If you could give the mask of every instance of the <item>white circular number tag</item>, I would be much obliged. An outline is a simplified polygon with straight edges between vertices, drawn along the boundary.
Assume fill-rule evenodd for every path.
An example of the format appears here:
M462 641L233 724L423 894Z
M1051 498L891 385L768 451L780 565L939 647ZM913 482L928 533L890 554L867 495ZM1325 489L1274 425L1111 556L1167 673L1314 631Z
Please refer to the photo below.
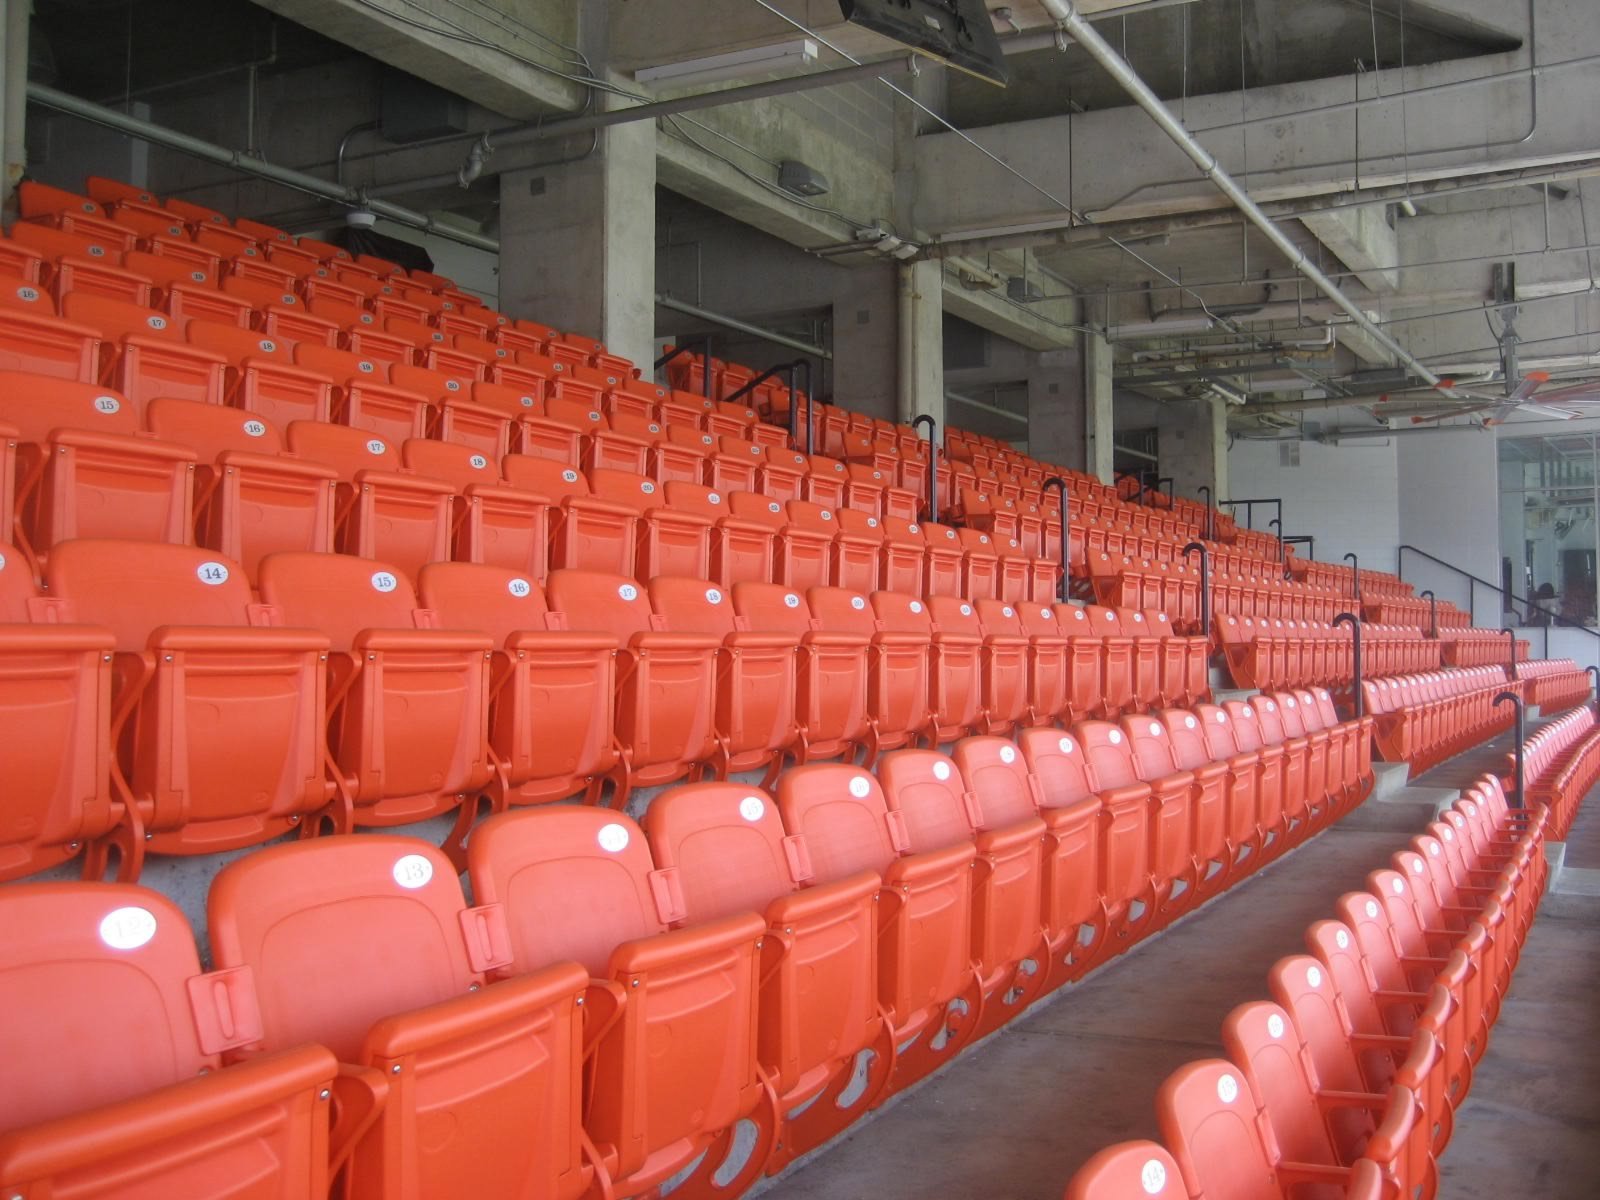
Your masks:
M244 422L242 426L243 432L248 436L256 438L263 437L266 432L266 427L264 423L258 420L251 419Z
M1016 751L1014 747L1007 745L1001 748L999 752L999 757L1003 763L1010 764L1014 762L1016 758Z
M621 824L611 823L602 827L598 833L597 840L601 849L609 853L619 853L628 846L630 839L629 831Z
M115 414L120 411L121 403L115 396L102 395L95 398L93 406L99 413L110 415Z
M1320 989L1322 982L1322 973L1319 967L1313 966L1307 969L1306 977L1308 985L1314 989Z
M1152 1159L1147 1161L1141 1169L1140 1178L1141 1187L1149 1196L1157 1196L1165 1189L1167 1180L1166 1167L1158 1160Z
M578 473L574 470L569 469L562 472L562 481L569 483L576 483L578 480Z
M951 774L951 768L948 762L941 761L933 763L932 772L935 778L941 782L949 779Z
M859 798L865 798L870 794L871 788L870 784L866 777L858 775L852 778L849 784L849 790L852 796Z
M860 611L866 607L866 602L863 597L857 596L852 596L850 603L853 610Z
M742 818L750 822L755 822L761 820L765 811L765 805L762 799L756 796L748 796L739 801L739 812Z
M1272 1014L1268 1017L1267 1024L1267 1029L1270 1036L1275 1039L1280 1039L1283 1037L1285 1030L1284 1022L1281 1016L1277 1014Z
M371 577L371 584L373 589L381 593L393 592L399 586L395 575L382 571L374 573Z
M417 854L403 855L395 862L392 872L394 880L400 887L410 890L422 888L432 881L433 873L433 865L427 857Z
M474 469L481 470L486 469L488 465L488 461L486 457L480 454L475 454L470 457L469 462Z
M1239 1090L1237 1080L1230 1074L1224 1074L1218 1078L1217 1089L1218 1098L1225 1104L1231 1104L1237 1099Z
M129 951L141 948L152 940L157 930L157 922L153 913L143 907L128 906L115 909L102 918L99 927L99 937L109 947L116 950Z
M910 611L914 614L921 614L923 611L923 604L919 601L914 600L909 603Z
M787 593L784 598L784 604L789 608L794 609L799 607L800 599L795 593Z
M639 594L638 589L635 585L630 583L619 586L618 593L621 599L630 603L636 600Z
M508 580L508 591L513 597L522 598L530 596L532 588L528 580L519 577Z
M227 582L230 576L228 567L222 563L214 561L208 561L199 565L196 570L197 578L203 583L210 586L216 586Z
M382 455L386 453L387 449L386 443L379 439L371 439L366 444L366 448L368 452L374 455Z

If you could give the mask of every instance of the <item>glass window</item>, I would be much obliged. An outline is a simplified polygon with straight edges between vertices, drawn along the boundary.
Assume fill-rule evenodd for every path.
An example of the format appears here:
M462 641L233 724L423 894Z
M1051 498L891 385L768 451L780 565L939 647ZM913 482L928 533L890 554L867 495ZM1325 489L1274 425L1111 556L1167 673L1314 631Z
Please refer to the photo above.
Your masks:
M1513 593L1514 618L1531 625L1544 623L1596 625L1597 496L1597 438L1589 434L1556 434L1544 436L1502 439L1498 446L1502 553L1505 586Z

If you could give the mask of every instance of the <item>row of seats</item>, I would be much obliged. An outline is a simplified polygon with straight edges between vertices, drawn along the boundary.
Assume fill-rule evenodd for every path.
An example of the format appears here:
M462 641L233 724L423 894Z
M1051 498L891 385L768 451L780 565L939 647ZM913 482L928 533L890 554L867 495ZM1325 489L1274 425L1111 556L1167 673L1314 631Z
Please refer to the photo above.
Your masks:
M1529 643L1525 640L1509 640L1505 630L1481 628L1441 629L1439 636L1443 664L1451 666L1480 666L1506 663L1512 656L1513 644L1518 662L1529 656Z
M1589 673L1581 669L1570 659L1519 662L1516 672L1518 679L1524 682L1524 692L1528 705L1539 708L1546 714L1563 711L1587 700L1590 694Z
M1287 583L1268 574L1233 575L1213 569L1210 584L1211 612L1216 616L1234 615L1270 619L1306 620L1326 623L1350 607L1347 601L1333 593ZM1128 597L1170 589L1174 578L1185 580L1183 619L1197 623L1201 617L1200 574L1198 560L1182 557L1168 561L1111 557L1106 555L1088 557L1088 585L1099 603L1126 605Z
M1593 706L1586 704L1542 726L1525 743L1523 769L1525 793L1529 804L1543 804L1548 811L1549 836L1554 840L1565 840L1577 813L1578 806L1600 776L1600 729ZM1514 786L1518 758L1513 752L1506 755L1506 786Z
M1197 1061L1178 1069L1160 1087L1155 1108L1164 1144L1128 1141L1101 1151L1079 1170L1066 1190L1067 1200L1214 1200L1338 1195L1350 1200L1427 1199L1438 1193L1437 1158L1452 1138L1454 1114L1469 1093L1474 1063L1481 1059L1543 891L1546 809L1510 808L1497 778L1480 779L1357 891L1339 898L1336 919L1317 921L1306 932L1307 953L1281 959L1268 974L1272 1000L1243 1003L1225 1019L1221 1038L1228 1058Z
M1358 596L1363 599L1407 601L1414 596L1414 587L1392 574L1364 569L1357 572L1346 565L1298 559L1292 547L1287 547L1287 561L1290 572L1297 578L1317 586L1338 591L1347 596ZM1451 605L1441 602L1441 625L1446 624L1443 613L1453 610ZM1258 538L1271 536L1256 534Z
M1376 754L1382 761L1407 763L1413 777L1513 725L1514 706L1496 703L1495 697L1506 690L1522 697L1524 685L1508 679L1504 667L1476 667L1362 681L1365 711L1375 719Z
M0 956L15 1011L53 1014L10 1043L16 1085L0 1105L0 1185L108 1196L81 1182L112 1177L153 1194L222 1195L246 1149L274 1196L320 1196L341 1169L348 1196L641 1195L682 1172L688 1196L731 1196L825 1140L1033 1001L1208 899L1333 819L1366 794L1356 726L1330 722L1326 697L1307 693L1229 709L1207 707L958 741L951 755L908 747L885 756L875 775L850 764L800 765L780 776L775 795L738 783L694 783L657 796L642 822L594 807L557 805L498 815L472 830L465 857L477 907L467 907L452 862L427 843L389 836L329 836L262 849L222 868L207 904L213 971L201 975L184 917L160 895L128 884L17 884L0 890L0 915L13 932ZM111 1055L96 1038L49 1036L114 987L125 994L121 1016L177 1052Z
M1232 682L1240 688L1322 685L1344 687L1352 681L1354 665L1354 633L1346 626L1299 621L1229 616L1217 620L1214 627L1217 644ZM1409 628L1361 625L1364 672L1376 676L1436 668L1439 664L1438 643Z
M240 564L201 548L79 539L55 547L40 591L18 554L0 544L0 624L8 669L2 706L21 736L7 741L6 776L21 781L0 876L26 875L90 849L86 870L101 874L115 848L124 878L136 876L143 853L202 854L262 842L313 820L341 829L402 824L456 810L464 832L483 792L499 807L583 794L622 805L631 790L710 770L727 773L864 753L869 762L890 748L1205 699L1205 642L1177 636L1161 615L875 592L743 582L726 591L700 580L555 570L546 587L514 569L463 563L430 563L415 579L386 562L333 554L277 553L261 559L254 593Z
M1435 613L1428 600L1389 597L1375 600L1364 600L1361 607L1364 619L1375 623L1406 626L1431 630ZM1438 630L1470 628L1472 621L1471 614L1462 611L1449 602L1439 602L1436 607Z

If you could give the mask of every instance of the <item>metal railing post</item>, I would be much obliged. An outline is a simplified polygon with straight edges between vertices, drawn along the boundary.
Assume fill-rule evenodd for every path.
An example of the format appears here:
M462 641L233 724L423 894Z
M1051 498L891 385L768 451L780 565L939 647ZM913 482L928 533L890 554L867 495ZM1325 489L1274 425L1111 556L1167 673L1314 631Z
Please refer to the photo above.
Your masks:
M1515 772L1514 789L1511 807L1519 810L1525 808L1525 778L1524 755L1525 729L1525 707L1522 698L1512 691L1505 691L1496 695L1493 702L1496 707L1508 701L1513 704L1515 715L1515 743L1514 752Z
M1352 689L1354 718L1359 721L1364 717L1362 629L1359 617L1349 611L1337 615L1333 620L1332 625L1350 624L1353 634L1353 680Z
M1361 597L1359 575L1359 560L1355 552L1344 554L1343 560L1352 563L1352 596L1359 604Z
M1060 548L1062 561L1062 570L1059 594L1061 602L1067 603L1070 593L1070 519L1067 484L1062 476L1050 476L1041 486L1041 508L1045 493L1053 487L1059 491L1061 518Z
M1184 557L1196 552L1200 555L1201 585L1201 622L1202 634L1210 641L1212 618L1211 595L1211 582L1209 566L1209 548L1199 541L1192 541L1183 548Z
M1510 673L1509 678L1513 681L1517 680L1517 643L1515 627L1505 630L1509 643L1509 651Z
M1589 666L1584 669L1591 676L1593 695L1600 700L1600 667L1594 666Z
M1433 589L1426 589L1419 593L1419 597L1424 597L1429 600L1431 617L1430 624L1430 637L1438 639L1437 599Z
M1204 495L1206 508L1205 539L1209 541L1215 541L1214 525L1215 509L1212 501L1213 489L1207 485L1200 485L1196 490Z
M913 419L912 424L913 429L919 429L926 423L928 432L929 452L929 474L927 496L928 512L925 520L934 523L938 522L937 491L938 449L937 438L937 420L929 414L921 414Z

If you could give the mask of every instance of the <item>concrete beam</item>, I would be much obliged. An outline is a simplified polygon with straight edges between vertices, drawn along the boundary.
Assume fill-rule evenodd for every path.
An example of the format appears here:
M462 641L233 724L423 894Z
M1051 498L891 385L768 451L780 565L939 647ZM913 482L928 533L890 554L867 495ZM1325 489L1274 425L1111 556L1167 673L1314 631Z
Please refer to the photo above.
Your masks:
M1338 193L1366 187L1573 161L1593 154L1594 56L1600 56L1600 28L1584 0L1558 0L1540 4L1536 45L1514 52L1392 71L1190 98L1186 105L1187 126L1258 201ZM1216 207L1216 191L1141 111L1123 108L986 127L971 134L986 149L1016 166L1040 187L1096 218L1129 219ZM993 230L1061 218L1061 207L1028 183L997 171L977 150L952 133L921 138L917 168L926 185L918 219L932 231ZM1094 165L1092 170L1073 172L1073 163Z
M1389 224L1385 206L1344 209L1321 214L1309 214L1301 218L1302 224L1345 264L1371 290L1378 293L1395 292L1399 286L1399 245L1396 230Z
M585 88L551 73L556 70L573 73L574 65L561 60L549 43L524 31L528 25L555 39L571 44L577 41L577 7L572 0L453 0L430 18L392 0L256 0L261 6L385 63L425 79L508 117L529 118L580 108Z

